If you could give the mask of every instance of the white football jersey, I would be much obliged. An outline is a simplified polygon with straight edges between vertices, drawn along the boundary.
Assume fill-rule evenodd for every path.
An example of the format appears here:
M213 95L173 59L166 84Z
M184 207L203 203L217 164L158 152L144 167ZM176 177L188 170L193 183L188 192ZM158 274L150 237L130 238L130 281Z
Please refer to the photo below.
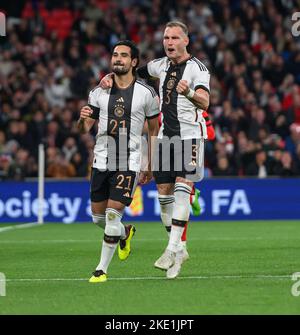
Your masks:
M207 139L206 122L202 115L203 110L198 108L183 95L177 93L176 86L180 80L186 80L190 88L196 91L199 87L209 92L209 85L210 75L204 64L200 62L197 58L191 57L187 60L178 64L172 64L168 57L164 57L152 61L147 64L147 70L150 76L160 79L159 89L160 97L160 107L162 114L162 126L159 133L159 138L166 136L170 137L175 136L179 136L183 139L200 138Z
M118 88L114 82L112 89L103 89L98 86L90 92L88 104L93 110L92 118L99 120L98 129L94 151L93 167L102 170L121 170L125 171L130 170L139 172L141 164L141 154L142 146L141 139L144 123L146 118L153 118L159 116L159 100L157 95L153 88L138 80L135 80L132 85L125 89Z

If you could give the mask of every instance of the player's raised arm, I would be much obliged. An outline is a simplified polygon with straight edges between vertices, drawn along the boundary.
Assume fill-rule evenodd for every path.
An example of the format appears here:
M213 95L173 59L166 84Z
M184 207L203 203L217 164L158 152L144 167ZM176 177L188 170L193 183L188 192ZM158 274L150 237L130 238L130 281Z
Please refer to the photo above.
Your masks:
M137 68L136 72L139 77L143 79L149 79L154 80L159 78L159 71L161 63L159 58L158 60L154 60L145 65L138 68Z
M139 67L136 72L139 77L143 79L148 79L153 78L148 71L147 66L146 64L145 66Z
M199 88L195 91L189 87L188 81L184 80L180 80L178 84L176 89L178 93L183 95L187 97L193 104L201 109L206 110L208 109L209 103L209 92L203 88Z
M136 69L136 72L137 76L143 79L158 79L158 74L157 76L156 71L157 63L156 65L153 61L148 64L144 66L142 66ZM113 85L113 78L114 74L113 71L102 78L99 84L99 86L103 89L108 89L112 87Z
M81 108L80 113L80 117L77 123L79 131L82 133L86 133L90 131L95 122L95 119L91 118L93 114L93 112L92 108L88 106L85 106Z
M112 87L113 85L113 78L114 74L112 73L110 73L108 74L102 78L99 84L99 86L103 89L108 89ZM139 77L143 79L150 79L151 77L147 69L147 66L144 66L137 69L136 72Z

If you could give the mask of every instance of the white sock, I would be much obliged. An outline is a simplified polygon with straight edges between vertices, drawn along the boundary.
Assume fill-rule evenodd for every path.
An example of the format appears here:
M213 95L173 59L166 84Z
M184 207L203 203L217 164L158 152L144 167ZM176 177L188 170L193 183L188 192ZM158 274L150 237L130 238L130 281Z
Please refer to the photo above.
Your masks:
M96 266L96 270L101 270L105 273L107 273L107 270L110 263L113 257L115 251L118 244L117 243L111 244L113 243L108 243L103 240L102 245L101 256L100 261L97 267Z
M190 194L193 188L184 183L176 183L174 191L175 200L173 213L171 234L170 234L168 246L167 247L170 251L175 252L182 250L183 247L181 241L181 237L184 230L184 225L188 222L190 213Z
M106 222L104 238L102 245L100 261L96 269L97 270L101 270L106 273L109 265L111 261L118 244L121 235L122 227L121 220L122 214L116 210L111 208L106 208Z
M175 198L174 195L159 195L158 197L160 205L161 213L161 219L164 226L168 234L168 236L170 236L172 221L173 210Z
M183 229L182 227L174 225L172 225L171 233L169 238L169 242L167 248L169 250L176 253L177 252L183 249L183 247L180 240L182 235Z

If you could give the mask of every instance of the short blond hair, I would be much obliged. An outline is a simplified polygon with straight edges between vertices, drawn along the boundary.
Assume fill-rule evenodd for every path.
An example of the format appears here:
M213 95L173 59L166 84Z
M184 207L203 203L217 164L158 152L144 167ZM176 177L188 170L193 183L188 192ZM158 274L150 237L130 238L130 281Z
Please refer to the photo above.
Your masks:
M166 28L169 27L180 27L184 33L184 34L188 36L188 30L187 26L183 23L179 21L171 21L166 24Z

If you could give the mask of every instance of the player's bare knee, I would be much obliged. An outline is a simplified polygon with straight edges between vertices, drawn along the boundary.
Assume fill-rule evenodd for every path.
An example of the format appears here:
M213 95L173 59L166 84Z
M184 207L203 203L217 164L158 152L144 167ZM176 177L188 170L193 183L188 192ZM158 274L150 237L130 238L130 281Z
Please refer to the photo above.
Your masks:
M109 198L107 205L107 209L109 209L110 208L115 210L121 213L123 213L125 206L124 204L118 201L117 201L110 199Z
M172 195L174 191L174 184L170 183L165 183L167 184L157 184L157 187L159 195Z
M93 223L103 229L105 229L105 214L94 214L93 212L92 217Z
M93 214L97 214L98 216L98 214L105 215L105 211L107 207L107 200L103 201L97 202L92 201L91 204L91 209Z
M193 182L185 178L181 177L176 177L176 182L175 186L177 183L182 183L187 185L192 188L194 184Z

